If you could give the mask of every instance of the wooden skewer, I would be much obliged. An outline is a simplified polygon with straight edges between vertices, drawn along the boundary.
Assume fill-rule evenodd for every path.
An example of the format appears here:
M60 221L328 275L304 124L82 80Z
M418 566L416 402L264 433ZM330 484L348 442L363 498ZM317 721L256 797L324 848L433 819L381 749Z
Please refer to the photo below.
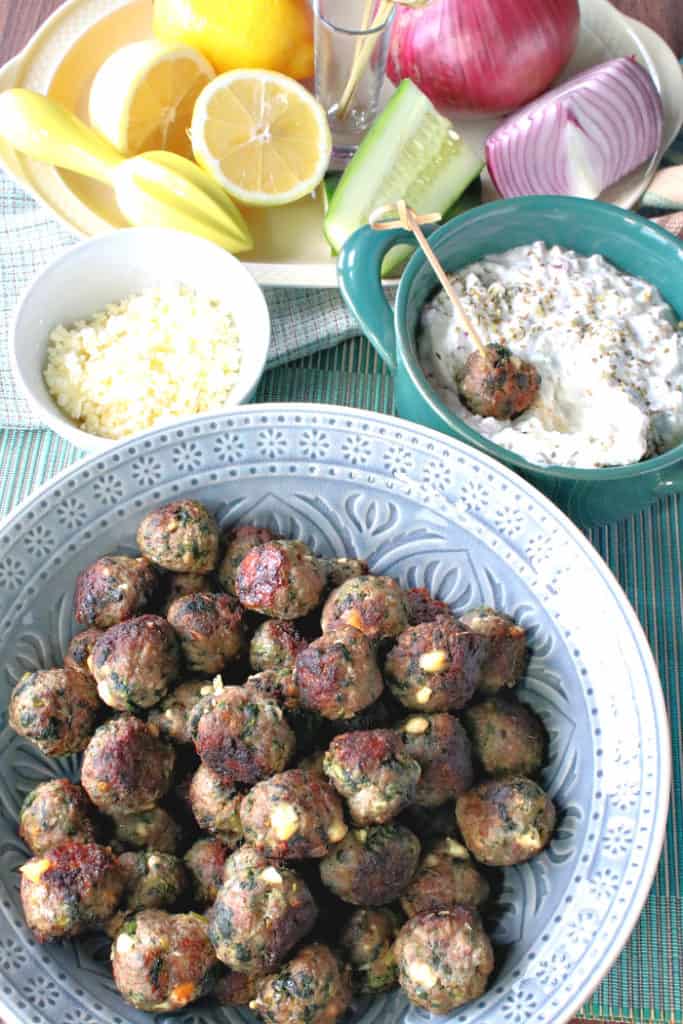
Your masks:
M447 275L421 229L421 225L441 222L441 215L437 213L419 215L401 199L395 204L385 205L373 211L369 219L370 226L376 230L386 230L400 227L413 233L426 257L453 306L457 317L463 329L476 346L484 360L488 362L489 356L481 336L473 324L456 293ZM398 219L385 219L394 212L398 213Z

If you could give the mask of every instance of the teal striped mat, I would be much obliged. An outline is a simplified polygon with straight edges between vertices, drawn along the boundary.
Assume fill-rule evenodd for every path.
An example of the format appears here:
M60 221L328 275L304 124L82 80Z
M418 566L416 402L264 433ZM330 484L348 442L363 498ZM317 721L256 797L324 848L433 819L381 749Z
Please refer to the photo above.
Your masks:
M589 537L621 582L644 625L660 669L672 721L674 752L674 796L665 850L655 883L641 920L623 954L580 1016L603 1021L636 1021L642 1024L683 1024L683 699L681 692L683 657L683 520L680 499L673 497L625 522L589 531ZM258 401L320 401L393 412L393 390L390 378L365 340L355 340L267 373L258 392ZM33 490L75 460L80 453L48 430L11 431L0 432L0 516L5 514Z

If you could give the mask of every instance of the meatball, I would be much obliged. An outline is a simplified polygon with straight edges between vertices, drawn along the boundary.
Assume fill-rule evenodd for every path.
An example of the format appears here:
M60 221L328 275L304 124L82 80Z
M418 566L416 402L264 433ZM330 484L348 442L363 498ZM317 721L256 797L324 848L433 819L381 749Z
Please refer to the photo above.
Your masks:
M199 681L182 683L170 692L157 707L153 708L148 717L148 722L156 727L161 735L178 744L188 744L192 742L189 725L190 716L192 711L202 698L214 692L211 680L201 680Z
M270 530L256 526L246 525L237 528L229 533L225 539L225 552L218 568L218 576L221 587L231 595L236 596L236 582L237 574L240 564L246 555L253 549L276 539Z
M469 629L488 640L489 649L482 663L478 689L481 694L492 695L506 687L514 687L524 675L528 656L526 629L517 625L511 617L487 607L483 607L466 612L462 617L462 621Z
M206 921L197 914L170 914L162 910L151 909L142 911L125 922L112 946L111 957L115 984L123 997L137 1009L152 1013L178 1010L199 999L213 988L217 966L216 957L208 938Z
M413 626L434 621L440 618L452 616L451 608L444 602L432 597L427 588L413 588L405 592L409 625Z
M181 829L164 808L157 807L150 810L122 815L114 814L115 838L121 846L167 853L175 853L178 848L181 837Z
M462 905L479 907L488 900L490 892L488 883L473 864L465 847L454 838L446 837L433 843L422 858L415 876L401 897L401 906L408 917Z
M262 623L255 632L252 638L249 651L249 656L251 667L256 673L267 670L292 669L298 653L306 646L306 642L292 623L275 619L269 619Z
M547 743L547 735L541 720L525 705L510 697L496 696L470 708L464 713L464 722L470 736L475 757L485 773L492 776L511 775L533 776L539 771L544 761Z
M349 580L369 574L369 568L366 561L354 558L341 557L328 559L323 560L327 578L327 583L330 588L337 588Z
M225 781L202 764L192 778L189 791L189 800L192 812L201 830L217 835L224 844L232 849L242 839L242 830L239 812L243 794L231 783Z
M253 975L263 974L277 968L291 949L313 928L317 915L317 909L307 885L295 872L281 865L265 865L232 869L218 893L215 903L209 913L209 935L219 959L234 970Z
M245 691L256 697L273 701L285 711L298 711L301 706L300 695L292 672L288 669L267 669L248 677L243 687Z
M96 642L103 634L103 630L92 628L75 635L69 643L64 659L64 668L69 670L80 671L92 679L89 660Z
M550 841L556 823L556 811L552 800L535 782L520 775L481 783L459 798L456 805L456 819L468 849L480 863L492 866L509 866L527 861L542 851Z
M295 747L294 735L277 704L272 701L253 696L240 687L227 687L203 698L191 713L190 728L197 752L205 765L224 780L251 784L283 769L292 757Z
M83 625L104 630L125 620L145 612L154 600L158 586L158 573L146 558L135 558L122 555L102 557L82 571L77 580L74 597L74 614L77 622Z
M421 771L419 763L406 752L401 737L390 729L343 734L333 740L324 758L324 771L333 786L347 800L351 816L356 824L362 825L386 823L413 801Z
M240 811L245 840L270 858L281 859L319 858L325 856L333 844L339 842L347 832L341 801L331 786L318 776L298 769L292 769L259 783L244 797Z
M483 994L494 965L493 951L478 914L473 908L456 907L448 910L422 914L410 919L401 929L394 948L399 974L399 983L412 1003L435 1014L445 1014Z
M9 704L9 724L17 733L30 741L48 756L57 757L82 751L87 745L94 730L100 706L96 690L91 680L83 673L65 669L52 669L24 674L13 689Z
M398 974L393 945L402 924L397 913L388 908L360 909L354 911L341 934L340 945L345 958L351 964L353 990L362 995L371 995L393 989L398 983Z
M388 683L394 696L407 708L425 711L444 711L460 709L471 700L480 679L482 661L488 647L488 642L451 617L411 627L403 632L387 656L385 668Z
M212 593L219 590L217 581L213 575L196 572L167 574L163 582L163 597L160 607L160 614L166 616L171 605L179 598L198 593Z
M329 595L322 612L322 628L324 633L349 626L362 632L372 641L396 636L406 629L408 622L405 594L394 578L368 575L349 579Z
M498 420L510 420L521 414L533 404L539 392L541 380L540 375L532 364L512 354L504 345L490 344L485 347L485 356L477 349L469 355L456 380L461 400L470 412L483 417L492 417Z
M327 719L323 721L323 739L328 733L331 740L335 736L345 733L375 729L390 728L396 719L397 713L393 699L387 690L385 689L379 699L350 718L342 719Z
M266 1024L333 1024L346 1012L351 1000L350 968L342 966L329 948L321 944L312 944L304 947L275 975L268 976L258 981L256 999L249 1005Z
M237 876L248 870L257 872L277 862L276 858L267 857L264 853L245 843L232 852L227 859L224 867L223 878L224 882L229 881L233 876Z
M137 543L142 553L150 562L172 572L181 573L208 574L215 569L218 561L219 543L218 527L212 514L199 502L189 499L179 499L151 512L140 523L137 533Z
M249 551L240 564L236 579L236 593L242 605L251 610L272 618L290 620L305 616L319 605L326 580L323 564L310 551L306 545L299 541L271 541Z
M123 902L127 911L136 912L147 909L169 909L177 903L188 887L188 877L182 861L172 854L152 850L126 852L119 856L118 863L125 880Z
M92 843L66 842L26 862L21 869L20 895L27 924L40 942L72 937L95 928L112 916L121 898L124 885L123 875L111 850Z
M110 720L97 729L85 752L82 765L81 782L92 802L104 813L124 814L152 809L165 794L170 786L174 762L174 753L172 747L160 739L153 728L132 715L121 715Z
M403 740L407 753L420 764L422 771L413 802L426 807L437 807L445 802L456 798L471 787L473 780L472 751L467 734L456 718L445 712L432 715L414 715L402 723L398 730Z
M416 836L406 828L398 824L371 826L366 829L349 831L345 838L320 863L320 873L323 883L345 902L360 906L377 906L390 903L398 898L411 880L417 867L420 854L420 844Z
M39 785L24 799L19 818L19 835L34 855L38 854L69 841L88 844L96 841L98 831L95 822L95 810L82 787L63 777Z
M240 972L229 970L218 979L214 988L213 995L220 1006L248 1006L255 998L259 979Z
M242 625L243 611L233 597L225 594L198 593L178 598L168 609L168 621L177 633L187 666L192 671L210 675L221 672L227 662L234 660L241 654L244 643Z
M184 862L192 881L194 899L198 906L205 907L213 903L223 882L223 873L225 864L229 854L228 848L218 838L204 838L196 841L185 854Z
M347 626L326 632L297 655L295 669L295 681L298 688L302 705L328 719L347 719L374 703L382 693L383 683L372 646L365 635L354 627Z
M119 624L110 628L96 641L90 661L91 670L96 681L99 696L106 705L120 711L147 709L159 703L179 674L179 651L176 636L166 620L154 615L145 615Z

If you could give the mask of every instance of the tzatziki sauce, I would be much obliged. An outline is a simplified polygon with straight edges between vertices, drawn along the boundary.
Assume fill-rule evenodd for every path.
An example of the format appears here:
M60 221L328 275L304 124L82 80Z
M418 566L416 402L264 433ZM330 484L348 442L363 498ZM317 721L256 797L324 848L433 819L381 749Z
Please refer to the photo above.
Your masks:
M472 263L451 277L455 289L485 344L501 343L514 354L534 365L541 377L540 392L531 406L513 421L478 416L466 410L458 394L457 377L475 346L457 319L447 295L442 290L423 308L418 333L418 355L423 371L443 402L465 423L494 442L536 464L589 468L631 464L672 448L683 441L683 332L674 312L652 285L618 270L600 255L585 256L537 241Z

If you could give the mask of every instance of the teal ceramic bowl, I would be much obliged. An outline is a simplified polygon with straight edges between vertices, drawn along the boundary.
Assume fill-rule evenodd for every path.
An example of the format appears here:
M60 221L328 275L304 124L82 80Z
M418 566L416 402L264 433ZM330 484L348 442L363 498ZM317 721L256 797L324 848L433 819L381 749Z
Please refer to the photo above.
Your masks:
M402 230L377 232L366 226L350 237L339 258L338 271L341 292L371 343L394 372L397 409L401 417L441 430L489 454L525 476L583 527L613 521L637 512L666 494L683 491L683 445L656 457L629 466L600 469L579 469L536 465L496 445L469 427L439 399L421 371L416 352L416 337L421 310L439 284L420 250L414 253L402 275L393 312L381 284L381 264L388 250L412 237ZM444 267L451 273L485 256L538 240L576 250L585 255L599 253L624 272L641 277L655 286L683 319L683 245L672 235L639 216L602 203L565 197L527 197L487 204L462 215L430 233L430 241Z

